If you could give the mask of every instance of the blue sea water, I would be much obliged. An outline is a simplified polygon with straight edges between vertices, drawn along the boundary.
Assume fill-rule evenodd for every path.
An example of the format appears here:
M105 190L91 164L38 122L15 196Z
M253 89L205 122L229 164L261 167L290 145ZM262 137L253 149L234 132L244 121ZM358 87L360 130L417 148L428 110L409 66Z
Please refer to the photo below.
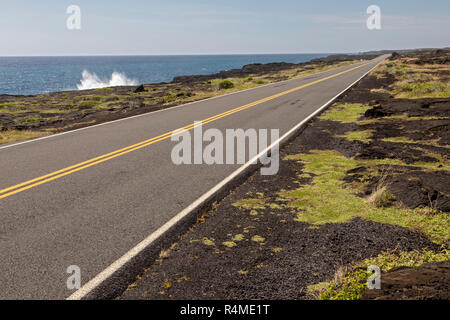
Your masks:
M0 94L26 95L50 92L85 89L116 85L130 85L134 84L168 82L176 76L185 75L209 74L224 70L239 68L246 64L254 63L285 62L297 63L308 61L312 59L326 56L329 54L260 54L258 55L228 55L142 56L88 56L66 57L0 57Z

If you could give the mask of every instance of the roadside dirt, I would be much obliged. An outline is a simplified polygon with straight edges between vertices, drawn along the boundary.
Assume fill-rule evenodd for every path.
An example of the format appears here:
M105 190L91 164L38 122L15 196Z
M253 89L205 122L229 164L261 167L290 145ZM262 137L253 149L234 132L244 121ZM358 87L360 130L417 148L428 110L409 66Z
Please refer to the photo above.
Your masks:
M423 235L397 226L376 223L356 218L347 223L329 223L319 226L293 220L294 213L275 206L258 209L255 215L252 209L237 209L233 204L245 197L261 192L267 197L275 198L280 187L286 189L298 187L298 165L286 160L281 162L280 173L269 178L256 174L219 203L216 209L205 216L169 250L162 252L160 259L146 269L143 274L119 299L307 299L307 286L330 279L341 266L351 264L390 249L411 250L422 248L439 249ZM302 146L297 139L282 154L297 153Z
M447 169L449 153L450 98L397 99L387 92L396 79L386 73L382 78L371 74L337 100L331 110L336 110L346 104L365 104L364 110L355 121L342 122L320 117L311 122L302 133L281 151L279 174L272 176L262 176L257 172L197 220L196 224L169 248L161 251L160 257L141 274L118 299L310 299L307 290L308 286L332 279L341 268L390 250L405 251L428 249L439 251L440 246L432 241L423 231L391 224L371 221L360 217L365 212L354 212L355 217L336 223L309 223L328 211L326 202L322 206L306 196L296 196L294 203L300 207L287 205L283 196L291 192L310 195L319 192L311 188L321 176L306 170L305 165L319 168L330 162L316 157L316 162L292 161L291 156L316 155L318 150L340 154L357 164L345 172L341 181L343 189L336 189L336 196L345 190L349 203L355 204L354 208L361 208L361 204L374 190L382 178L379 172L387 171L385 186L393 198L387 209L372 209L379 213L396 214L396 210L413 214L421 219L413 209L424 208L426 217L441 217L448 224L450 188L450 173ZM448 262L413 269L393 271L382 275L386 285L380 293L366 293L365 298L410 299L448 298ZM349 133L369 132L367 139L349 139ZM345 205L341 215L348 214ZM339 220L340 216L324 219ZM350 198L354 194L362 200ZM336 167L340 158L336 156Z
M361 160L382 159L398 160L409 165L416 163L436 163L436 167L443 166L450 161L450 98L424 99L394 99L390 95L370 92L369 88L384 88L390 81L383 80L370 76L365 79L353 90L339 100L335 104L368 102L371 107L360 120L370 120L374 119L383 120L370 123L343 123L326 120L315 120L313 127L303 133L299 138L304 146L303 153L313 149L330 150L336 150L348 157L354 157ZM411 208L415 208L432 204L435 208L445 212L450 212L450 172L440 170L424 172L419 166L416 171L410 166L393 165L388 168L393 174L389 179L388 188L398 201ZM365 182L366 186L362 195L369 195L379 180L374 176L371 182L351 171L345 182ZM371 131L370 142L352 141L337 136L353 131L367 131ZM409 142L393 142L384 140L398 137ZM403 118L394 118L399 115ZM361 167L360 172L365 171Z

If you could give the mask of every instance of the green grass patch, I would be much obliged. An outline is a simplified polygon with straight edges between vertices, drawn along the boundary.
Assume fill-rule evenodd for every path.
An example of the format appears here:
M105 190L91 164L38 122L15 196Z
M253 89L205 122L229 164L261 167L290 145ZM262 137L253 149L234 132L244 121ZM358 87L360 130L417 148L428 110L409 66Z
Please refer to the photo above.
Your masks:
M402 136L398 137L393 137L385 138L381 139L382 141L396 143L417 143L419 142L409 139L411 138L405 137L401 137Z
M393 76L398 79L401 79L407 75L409 71L409 69L407 65L399 61L384 61L383 63L372 71L371 74L377 77L377 78L381 78L385 76L387 74Z
M107 104L103 103L94 107L94 109L99 110L117 110L121 108L121 106L112 104Z
M64 114L69 113L75 111L75 109L58 109L54 108L56 109L48 109L38 110L38 112L43 113L60 114Z
M319 282L321 283L314 284L307 287L307 293L310 295L314 295L317 293L318 293L322 292L328 288L329 284L329 282Z
M26 107L22 108L21 108L13 110L4 108L0 109L0 113L5 114L21 114L25 113L29 111Z
M172 103L178 100L180 100L184 97L179 97L178 98L177 93L170 93L157 99L157 102L161 104L165 104Z
M26 112L30 110L30 105L26 102L20 101L16 101L18 102L10 102L0 103L0 113L4 113L17 114Z
M420 117L416 116L409 116L405 113L406 114L400 114L388 116L381 118L370 119L360 120L356 122L360 125L370 124L376 122L395 120L412 121L416 121L437 120L450 120L450 118L442 116L424 116Z
M358 140L356 141L361 141L367 143L371 141L370 137L372 136L373 132L372 130L364 130L362 131L350 131L346 133L343 135L338 135L338 137L342 137L347 139L348 140L353 141Z
M310 293L318 292L319 299L324 300L353 300L360 299L367 287L367 280L370 275L367 271L367 268L372 265L378 266L382 272L386 272L395 268L402 267L417 267L427 263L447 261L450 257L450 250L444 249L440 252L436 252L424 249L425 250L404 251L400 252L394 251L382 253L376 257L365 260L353 268L342 277L337 277L337 279L329 282L326 286L322 283L315 285L320 287L311 286Z
M430 81L426 82L419 82L415 83L403 82L397 82L394 86L394 90L393 92L397 98L437 98L450 97L450 84L442 82L434 81Z
M79 105L85 102L91 103L94 102L99 102L105 99L108 99L108 96L94 95L80 95L82 96L77 96L72 99L72 103L75 105Z
M22 101L14 101L12 102L6 102L0 103L0 108L6 108L11 107L24 105L24 102Z
M413 164L418 165L428 169L439 170L437 169L443 170L450 171L450 160L446 157L442 156L441 154L435 153L423 148L419 147L413 147L413 149L418 150L422 152L426 155L428 156L436 159L436 162L422 162L418 161Z
M408 116L408 114L401 114L386 116L380 119L361 119L366 111L373 107L361 104L343 104L334 106L323 113L319 118L319 119L336 121L344 123L355 123L362 125L383 121L396 120L414 121L429 120L450 120L449 118L437 116L428 116L420 117ZM347 134L342 136L351 140L353 135L354 140L366 139L370 136L369 131L352 131Z
M318 225L326 223L338 223L347 222L355 217L359 217L377 222L397 225L414 230L418 230L424 233L433 241L437 243L445 243L449 242L450 217L448 213L441 213L433 215L425 215L422 211L393 206L389 207L373 207L368 200L357 196L354 188L344 187L343 180L347 171L361 165L373 167L379 165L399 164L406 165L397 160L385 159L364 161L347 158L338 152L325 150L327 151L313 151L308 154L300 154L285 158L303 162L304 166L303 173L308 173L314 176L311 183L292 190L280 191L278 200L285 202L286 207L295 210L296 214L294 220Z
M385 62L374 70L373 74L378 77L383 77L386 75L390 75L395 77L397 81L393 85L390 93L394 95L398 98L435 98L450 97L450 83L446 82L436 81L432 69L419 66L407 65L400 61L393 61L391 62Z
M266 203L267 199L263 198L247 198L249 199L244 199L237 202L233 203L233 206L240 208L249 210L254 209L265 209L266 207Z
M381 139L382 141L396 143L420 144L425 145L429 145L444 148L450 148L450 145L440 145L439 142L440 139L428 140L413 140L407 137L397 136L399 137L393 137L385 138Z
M101 102L97 100L86 100L88 101L84 101L80 102L78 106L81 107L87 108L86 107L92 108L98 106Z
M15 118L14 121L19 124L29 124L38 122L42 119L44 119L39 115L31 115L27 116L23 116Z
M341 104L343 105L338 105L331 108L322 114L319 118L324 120L328 120L337 121L344 123L348 123L357 122L359 118L361 118L367 110L372 107L366 105L360 104Z

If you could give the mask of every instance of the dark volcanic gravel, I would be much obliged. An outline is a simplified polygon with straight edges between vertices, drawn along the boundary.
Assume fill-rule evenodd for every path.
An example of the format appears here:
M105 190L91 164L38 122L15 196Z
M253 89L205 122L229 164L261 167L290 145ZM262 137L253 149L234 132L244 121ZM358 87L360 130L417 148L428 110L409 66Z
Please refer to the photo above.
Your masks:
M277 206L260 208L253 215L251 210L234 207L233 203L242 199L251 198L260 193L273 200L281 189L288 190L310 183L312 178L299 178L303 165L295 161L281 160L279 174L272 176L262 176L257 172L233 191L205 216L199 218L198 222L141 274L118 299L310 299L306 292L307 286L332 279L340 267L350 265L388 250L398 249L406 251L427 248L438 250L438 246L432 243L422 234L397 226L372 222L356 218L346 223L329 223L318 226L292 220L295 213ZM406 165L419 161L432 162L437 160L430 152L445 158L448 154L449 129L450 125L447 119L410 120L403 117L364 124L345 123L316 119L297 137L281 151L280 159L289 154L307 153L311 150L336 150L348 157L364 160L388 158L402 160ZM382 119L389 115L405 115L405 117L436 116L448 117L450 112L450 99L395 99L388 94L369 90L387 88L395 81L391 76L379 79L368 75L338 100L336 104L349 103L365 103L372 107L362 119ZM430 170L424 171L419 167L398 165L393 167L389 190L400 203L412 208L430 204L430 199L438 209L449 212L450 179L447 172ZM401 270L383 275L383 283L395 287L410 288L402 291L383 291L376 296L369 292L365 298L442 297L442 285L436 283L439 275L445 273L448 298L448 263L419 269ZM372 130L371 142L351 141L337 135L360 130ZM363 165L347 172L346 183L350 183L360 178L369 169ZM419 142L417 143L387 142L380 139L401 136ZM368 193L377 182L377 178L366 181ZM242 235L229 248L227 244L235 235ZM421 140L438 141L435 145L419 143ZM418 277L412 289L407 286L414 277ZM435 271L428 277L429 267ZM427 288L426 281L435 281Z
M330 279L339 267L373 256L387 249L411 250L416 248L433 247L426 239L419 235L399 227L355 219L349 223L337 224L326 224L316 229L305 223L292 222L280 223L280 217L272 216L254 225L253 233L267 236L263 246L247 240L232 248L225 248L222 244L220 253L202 243L190 241L194 238L215 237L216 242L227 240L227 232L236 231L236 224L248 225L247 215L227 217L220 209L215 216L207 220L207 223L197 226L195 230L182 240L168 258L150 267L136 284L136 287L130 288L122 295L121 299L300 299L306 298L306 286ZM171 289L164 289L164 283L171 283ZM282 252L273 252L274 248L281 248Z

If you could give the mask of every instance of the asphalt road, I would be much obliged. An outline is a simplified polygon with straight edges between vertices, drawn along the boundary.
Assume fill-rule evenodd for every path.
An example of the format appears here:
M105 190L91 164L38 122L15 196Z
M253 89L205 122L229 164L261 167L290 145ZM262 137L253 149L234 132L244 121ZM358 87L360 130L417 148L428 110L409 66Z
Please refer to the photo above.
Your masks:
M99 163L89 162L87 167L81 166L55 173L60 170L138 143L193 123L268 97L267 101L259 103L206 124L203 129L216 128L222 130L240 128L280 128L280 136L309 115L381 61L385 55L369 62L344 67L322 73L182 106L26 143L0 148L0 299L64 299L74 292L66 287L68 265L80 266L83 284L90 280L146 237L239 167L239 165L174 165L171 160L171 152L176 143L165 139L111 158ZM284 91L304 86L290 93Z

